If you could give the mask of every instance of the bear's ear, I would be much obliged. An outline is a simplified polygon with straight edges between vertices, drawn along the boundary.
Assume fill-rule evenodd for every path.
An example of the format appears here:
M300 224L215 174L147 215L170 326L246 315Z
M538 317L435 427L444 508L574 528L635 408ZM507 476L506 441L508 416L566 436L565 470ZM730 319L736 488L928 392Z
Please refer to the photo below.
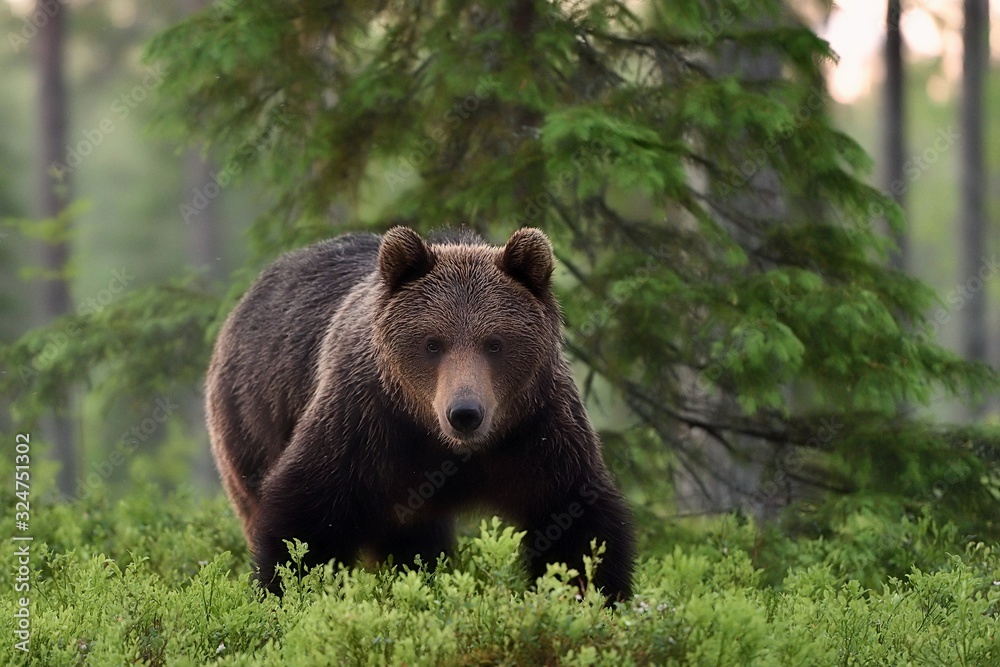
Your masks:
M548 293L554 265L553 249L549 240L542 231L532 228L522 228L514 233L503 248L498 260L498 265L500 269L523 284L537 296L541 298Z
M382 279L392 292L408 282L415 280L428 273L434 267L435 257L431 250L419 235L410 228L399 226L390 229L383 235L378 256L378 269Z

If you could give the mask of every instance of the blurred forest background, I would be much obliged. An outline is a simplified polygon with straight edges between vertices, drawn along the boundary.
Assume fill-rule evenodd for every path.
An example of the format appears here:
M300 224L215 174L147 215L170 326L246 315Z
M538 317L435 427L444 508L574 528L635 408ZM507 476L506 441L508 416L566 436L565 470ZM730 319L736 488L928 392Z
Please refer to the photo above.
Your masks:
M797 498L819 503L853 493L891 515L936 506L982 518L998 506L995 374L959 360L1000 365L1000 290L996 286L1000 187L1000 14L984 0L845 1L832 7L817 2L641 3L482 3L455 11L454 22L470 44L505 43L524 29L539 37L526 52L562 58L549 82L547 69L470 59L465 73L458 49L425 70L377 43L381 35L395 47L443 38L430 27L387 4L381 13L348 3L323 20L319 3L288 3L302 15L286 21L301 44L267 22L280 3L7 0L0 14L0 128L0 313L1 433L28 431L45 459L32 470L56 498L124 493L142 481L218 493L201 408L201 377L218 323L261 266L285 249L354 228L384 229L399 218L422 229L466 221L498 242L519 224L541 225L557 242L570 348L612 465L644 518L663 518L736 509L768 518ZM541 214L511 215L539 197L524 182L550 180L560 167L573 171L572 184L541 204ZM692 145L713 159L726 153L724 189L691 184L712 179L691 166L699 156ZM705 192L753 219L753 225L712 218ZM408 108L403 72L432 82L418 109ZM642 92L639 60L671 60ZM864 184L889 192L904 209L906 224L891 232L892 205ZM509 144L535 141L543 161L527 164ZM503 7L533 6L537 22L523 25ZM574 26L592 39L562 44L560 26ZM893 273L893 266L935 290L937 299ZM600 154L600 168L572 162L582 151ZM840 61L827 59L809 31L829 41ZM851 229L851 206L863 231L839 237L828 228ZM464 154L421 147L453 145L464 132ZM604 185L588 185L588 170L611 176ZM844 137L853 137L874 161L870 166ZM433 145L407 134L416 127L435 139ZM427 123L452 112L462 123ZM493 187L462 199L457 189ZM803 231L776 238L774 227ZM902 251L879 245L892 236ZM517 51L498 46L501 61Z

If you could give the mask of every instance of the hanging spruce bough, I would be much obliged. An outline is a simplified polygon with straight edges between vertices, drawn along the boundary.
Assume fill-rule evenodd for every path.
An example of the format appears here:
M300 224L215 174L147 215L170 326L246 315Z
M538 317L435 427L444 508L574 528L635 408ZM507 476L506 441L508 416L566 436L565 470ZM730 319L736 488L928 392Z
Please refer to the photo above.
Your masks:
M996 530L995 488L986 482L991 446L985 435L938 428L902 415L899 406L924 406L941 396L974 394L996 386L990 369L964 362L934 343L924 314L936 301L926 286L885 268L888 247L873 226L882 216L901 226L899 209L862 179L870 161L856 143L830 126L819 65L835 56L779 2L677 0L641 5L612 2L396 2L370 3L262 0L254 3L221 2L160 35L149 48L148 59L166 66L161 106L165 126L257 163L278 205L254 225L252 237L261 255L334 234L330 207L351 211L350 224L385 226L390 218L427 228L466 223L498 239L524 223L543 227L558 244L571 349L596 377L622 397L641 426L613 438L625 459L647 463L669 450L688 503L717 508L733 504L765 512L814 487L890 499L891 509L914 511L923 501L970 503L987 512L969 520L979 534Z

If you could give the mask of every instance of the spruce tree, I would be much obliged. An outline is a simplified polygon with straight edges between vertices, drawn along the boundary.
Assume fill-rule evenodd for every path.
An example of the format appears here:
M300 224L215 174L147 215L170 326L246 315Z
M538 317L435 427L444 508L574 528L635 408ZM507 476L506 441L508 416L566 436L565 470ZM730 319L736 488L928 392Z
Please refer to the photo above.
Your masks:
M180 139L211 146L222 163L218 179L254 178L275 204L253 223L249 238L261 263L281 251L352 228L384 229L400 222L423 230L466 224L497 242L522 224L543 228L555 242L561 267L557 282L567 321L567 342L588 387L602 385L627 405L631 424L605 436L617 471L647 486L666 469L691 482L716 508L730 504L762 512L796 498L834 499L822 507L842 511L846 503L875 504L890 515L935 507L980 533L996 532L995 436L981 429L952 429L900 411L899 405L925 406L942 396L975 394L997 386L991 369L963 361L934 342L932 313L942 306L926 286L886 266L891 246L877 231L876 220L904 224L893 199L865 182L870 161L861 148L829 122L821 65L836 55L779 0L659 1L635 9L625 2L552 3L539 0L370 3L258 0L219 2L160 34L146 55L169 72L160 91L161 128ZM192 291L191 319L146 312L135 328L215 326L254 272L235 275L231 294L216 311ZM157 376L198 377L207 339L186 359L168 355L147 360Z

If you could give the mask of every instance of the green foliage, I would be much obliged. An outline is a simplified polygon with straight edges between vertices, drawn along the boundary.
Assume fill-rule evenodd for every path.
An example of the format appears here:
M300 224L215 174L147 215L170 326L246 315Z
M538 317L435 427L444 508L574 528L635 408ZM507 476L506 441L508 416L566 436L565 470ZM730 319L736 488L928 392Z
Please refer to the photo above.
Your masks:
M926 405L942 395L973 396L997 386L993 371L965 362L933 342L924 314L937 303L927 287L883 266L889 244L875 231L877 219L903 224L899 208L863 180L871 162L856 143L829 124L820 64L833 57L828 45L788 14L779 0L653 3L639 11L609 0L585 4L476 2L329 6L313 0L220 4L162 33L148 48L149 60L179 74L164 81L160 122L182 137L211 144L235 158L252 145L278 205L256 223L252 236L261 255L331 233L324 221L332 201L355 212L354 224L383 227L392 219L427 228L464 222L498 239L522 224L542 226L553 237L564 270L557 283L567 317L571 352L621 397L641 423L640 438L624 432L624 447L634 447L651 433L674 449L677 466L706 467L679 434L695 426L739 459L749 437L770 447L770 467L781 468L789 448L809 464L809 471L784 471L799 482L878 495L888 486L911 501L928 488L911 485L916 476L933 485L938 477L923 464L952 456L966 470L987 467L940 428L918 420L896 425L900 404ZM816 439L823 418L846 425L841 437Z
M802 501L784 525L811 539L834 534L871 510L880 520L895 513L913 523L927 516L983 541L1000 538L996 429L952 429L903 413L944 397L973 397L997 388L997 374L983 365L967 363L934 342L926 312L941 305L924 285L884 266L890 244L877 232L880 219L901 226L901 210L864 180L871 162L857 144L828 122L821 64L835 55L778 0L650 3L639 10L615 0L575 3L481 1L350 3L262 0L217 3L160 33L147 48L147 61L168 74L156 90L157 125L173 137L212 148L230 179L255 176L273 205L249 229L256 265L281 251L343 230L330 218L347 218L351 227L383 228L400 221L424 229L464 223L497 240L524 224L543 227L555 243L561 269L555 280L568 324L568 348L583 368L622 402L628 413L608 430L609 454L627 474L645 517L663 515L664 482L680 469L694 477L714 509L736 505L765 514L796 499ZM0 349L0 389L15 396L19 419L35 419L74 384L90 382L110 405L198 381L223 315L254 272L239 270L222 303L186 280L131 292L101 309L68 317ZM732 492L717 458L744 464L753 480Z
M281 571L286 589L283 599L262 595L249 576L249 563L236 522L220 497L210 503L182 494L164 499L152 488L113 503L103 498L36 508L31 549L31 635L29 655L18 652L9 640L0 645L2 664L59 665L256 665L359 664L460 665L505 664L600 665L638 664L735 666L864 664L1000 665L996 636L1000 606L1000 554L979 542L945 554L950 537L923 524L912 527L913 543L891 547L895 555L912 554L920 565L864 585L853 578L829 546L826 557L807 562L821 551L813 545L784 541L789 567L760 569L761 535L752 524L727 518L690 531L688 538L661 553L651 553L640 562L635 599L607 608L592 587L579 594L579 573L557 565L530 587L517 558L521 535L495 521L481 523L477 536L462 538L455 561L442 563L435 571L320 567L304 573L295 561ZM11 620L17 601L10 595L0 599L0 615ZM10 591L15 573L8 567L0 571L0 586ZM9 540L1 547L9 563L15 547ZM296 544L292 557L299 561L308 546ZM4 514L3 531L12 530L12 518Z
M205 333L217 312L220 302L192 281L179 280L166 284L135 289L105 304L83 305L77 312L57 319L47 326L31 330L12 344L0 347L0 364L7 370L0 378L0 391L15 400L15 410L21 428L25 428L53 408L60 409L66 397L65 387L78 383L94 383L107 399L127 397L132 405L142 405L160 393L197 384L207 366L209 349Z

